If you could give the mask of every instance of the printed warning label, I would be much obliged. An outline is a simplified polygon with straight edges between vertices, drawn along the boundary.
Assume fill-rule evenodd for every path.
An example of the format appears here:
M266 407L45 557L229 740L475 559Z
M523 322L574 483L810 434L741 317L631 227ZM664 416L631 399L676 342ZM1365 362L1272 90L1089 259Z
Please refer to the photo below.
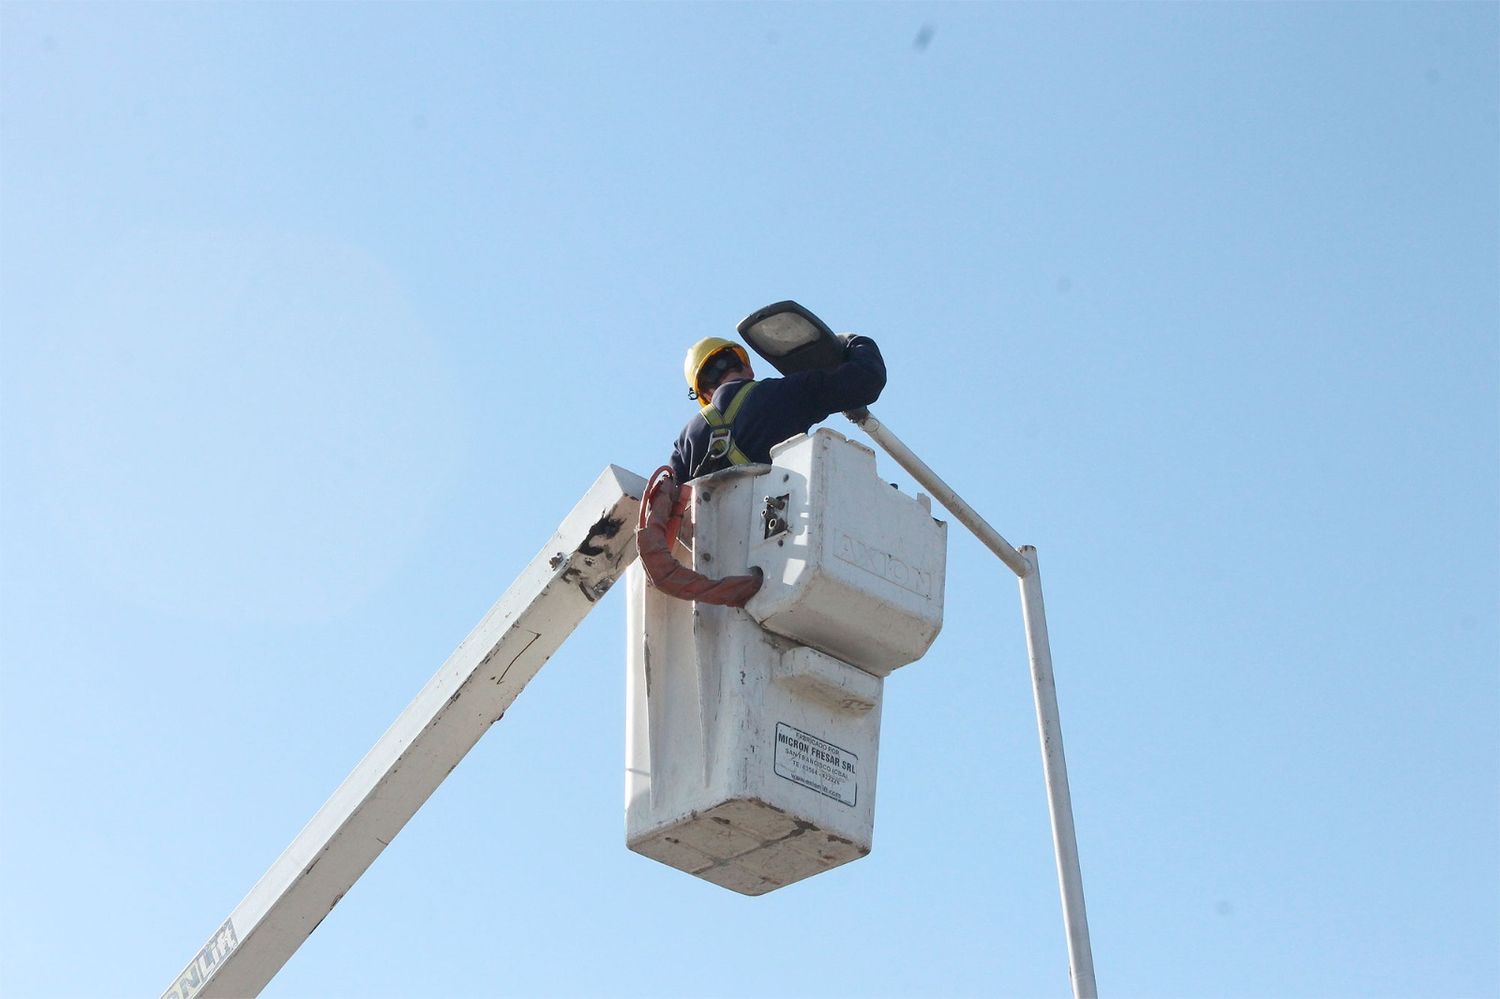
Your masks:
M784 723L777 723L775 736L774 771L777 775L809 788L851 807L857 804L858 778L858 756Z

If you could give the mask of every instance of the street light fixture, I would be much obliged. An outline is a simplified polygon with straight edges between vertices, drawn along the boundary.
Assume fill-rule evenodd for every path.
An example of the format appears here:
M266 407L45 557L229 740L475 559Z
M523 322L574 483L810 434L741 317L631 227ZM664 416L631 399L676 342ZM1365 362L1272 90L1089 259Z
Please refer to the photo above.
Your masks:
M771 304L749 315L738 324L737 331L755 351L783 375L837 366L843 360L844 344L821 319L794 301L788 300Z

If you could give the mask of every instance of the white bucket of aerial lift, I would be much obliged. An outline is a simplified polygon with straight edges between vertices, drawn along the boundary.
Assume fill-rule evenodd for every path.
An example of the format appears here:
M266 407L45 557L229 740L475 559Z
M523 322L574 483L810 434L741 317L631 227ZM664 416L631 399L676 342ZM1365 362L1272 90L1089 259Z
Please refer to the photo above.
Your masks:
M648 587L638 564L630 569L628 591L626 840L634 851L743 894L758 895L866 855L871 850L883 676L924 653L941 625L946 525L932 520L926 498L905 496L877 478L871 451L826 429L773 449L773 464L735 467L693 482L693 564L698 571L718 578L761 566L767 584L745 609L684 602ZM916 587L903 571L852 553L874 551L924 576ZM766 627L752 614L762 602Z
M826 428L788 440L772 449L772 471L755 485L763 495L759 521L754 525L748 561L765 572L764 585L745 607L766 629L881 676L924 655L942 627L947 525L932 518L929 497L919 494L915 500L877 478L874 451Z

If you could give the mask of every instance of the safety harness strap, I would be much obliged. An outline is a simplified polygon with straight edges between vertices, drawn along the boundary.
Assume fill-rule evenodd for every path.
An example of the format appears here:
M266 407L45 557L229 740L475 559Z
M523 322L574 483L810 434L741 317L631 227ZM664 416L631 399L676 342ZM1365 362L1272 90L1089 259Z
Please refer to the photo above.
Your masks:
M722 413L710 403L702 407L702 414L710 429L706 460L711 461L726 456L730 465L749 464L750 460L732 439L732 425L744 402L759 383L752 381L737 392L727 409Z

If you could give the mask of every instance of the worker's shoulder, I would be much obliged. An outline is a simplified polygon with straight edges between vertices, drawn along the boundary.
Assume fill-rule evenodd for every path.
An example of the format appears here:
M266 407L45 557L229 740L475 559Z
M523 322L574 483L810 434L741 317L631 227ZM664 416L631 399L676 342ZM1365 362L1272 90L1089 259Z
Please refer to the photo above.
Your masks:
M708 423L701 409L692 414L685 423L679 437L679 441L686 441L705 432L708 428Z

